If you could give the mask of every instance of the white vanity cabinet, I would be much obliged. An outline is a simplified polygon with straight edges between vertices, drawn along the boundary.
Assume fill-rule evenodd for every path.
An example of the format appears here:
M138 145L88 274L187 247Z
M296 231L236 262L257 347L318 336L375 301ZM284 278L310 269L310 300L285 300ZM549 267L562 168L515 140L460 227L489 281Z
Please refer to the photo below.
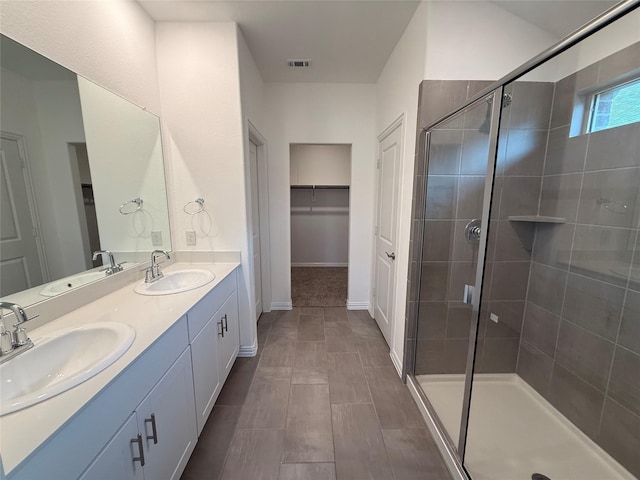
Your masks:
M190 350L188 347L176 362L141 403L123 426L80 478L86 480L124 479L128 480L139 479L151 480L162 479L179 479L197 440L195 418L193 407L194 402Z
M144 318L144 323L138 318L139 337L149 336L156 315L165 315L164 321L172 321L164 332L156 337L113 377L111 381L89 400L74 397L77 409L73 415L6 475L7 480L32 480L41 478L95 480L175 480L179 479L239 351L239 332L237 278L235 267L221 268L220 282L195 303L176 307L188 312L175 320L165 318L171 303L164 299L150 300L141 298L138 307L142 312L156 310ZM40 415L55 415L55 408L48 412L41 403ZM52 399L52 403L63 400L66 393ZM89 380L72 393L91 385ZM123 301L131 301L123 291Z
M237 356L239 347L238 305L237 300L236 275L234 271L187 313L192 359L198 436L203 428L221 389Z

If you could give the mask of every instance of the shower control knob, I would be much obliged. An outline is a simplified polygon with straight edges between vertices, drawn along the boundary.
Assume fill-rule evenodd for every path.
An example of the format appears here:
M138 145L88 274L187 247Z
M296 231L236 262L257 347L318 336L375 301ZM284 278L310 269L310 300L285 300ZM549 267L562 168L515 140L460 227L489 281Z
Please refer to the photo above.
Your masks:
M468 242L472 244L478 244L480 240L481 234L481 220L477 219L473 219L467 224L465 228L465 237Z

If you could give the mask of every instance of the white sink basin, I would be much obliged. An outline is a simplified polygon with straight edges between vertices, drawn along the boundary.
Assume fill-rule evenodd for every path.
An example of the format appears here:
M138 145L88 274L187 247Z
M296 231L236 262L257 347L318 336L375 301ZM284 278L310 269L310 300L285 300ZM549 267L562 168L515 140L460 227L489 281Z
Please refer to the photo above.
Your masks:
M39 294L43 296L50 297L56 296L60 294L102 278L106 278L105 271L88 271L90 272L85 272L50 283L40 290Z
M46 400L86 381L109 366L126 352L135 338L135 330L129 325L112 322L101 322L65 331L35 343L33 348L0 365L0 415L4 415Z
M214 280L216 275L207 270L199 269L186 269L168 273L164 273L164 277L152 283L141 282L135 288L136 293L144 295L165 295L178 293L188 291L202 286Z

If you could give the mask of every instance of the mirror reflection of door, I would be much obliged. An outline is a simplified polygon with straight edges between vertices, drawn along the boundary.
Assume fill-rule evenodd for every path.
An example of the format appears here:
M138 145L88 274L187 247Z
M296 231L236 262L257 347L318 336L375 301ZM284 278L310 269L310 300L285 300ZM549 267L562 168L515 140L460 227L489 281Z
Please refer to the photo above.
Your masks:
M19 145L20 139L3 133L1 138L0 161L0 296L5 296L43 283L43 274L37 237L36 223L33 217L35 205L28 184L26 165Z
M88 269L100 266L102 266L102 255L95 260L92 259L92 253L100 249L100 241L91 174L87 150L86 143L69 143L69 155L71 163L72 180L75 194L83 246L83 254Z

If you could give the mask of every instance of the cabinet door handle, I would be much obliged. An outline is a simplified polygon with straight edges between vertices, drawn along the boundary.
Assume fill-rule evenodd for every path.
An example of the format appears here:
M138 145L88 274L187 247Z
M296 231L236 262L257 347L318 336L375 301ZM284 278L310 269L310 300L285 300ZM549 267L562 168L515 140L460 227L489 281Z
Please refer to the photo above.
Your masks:
M224 322L224 331L228 331L228 323L227 314L225 314L223 318Z
M137 443L139 451L139 456L137 457L133 457L133 462L139 461L142 468L145 464L144 452L143 447L143 442L141 434L138 434L136 439L132 439L131 442L133 444Z
M221 318L221 320L216 324L220 325L220 330L218 333L218 335L224 338L224 329L223 318Z
M145 439L153 440L153 443L156 444L158 443L158 438L157 434L156 421L155 414L151 414L150 418L149 419L145 419L145 424L147 423L151 423L152 429L152 434L151 436L147 435Z

